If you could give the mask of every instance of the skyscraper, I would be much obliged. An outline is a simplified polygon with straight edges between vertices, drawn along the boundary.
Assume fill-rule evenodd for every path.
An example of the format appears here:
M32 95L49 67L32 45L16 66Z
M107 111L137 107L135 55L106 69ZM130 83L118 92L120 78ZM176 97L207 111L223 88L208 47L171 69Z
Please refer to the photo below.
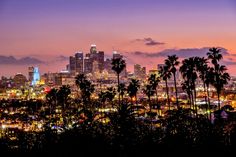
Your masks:
M140 79L145 79L146 75L146 67L141 67L141 65L137 64L135 64L134 67L134 76Z
M40 80L40 76L38 67L33 67L33 79L31 83L31 85L35 86L36 85L38 84Z
M114 59L119 58L123 57L122 56L121 54L116 51L113 51L113 57Z
M74 56L70 56L69 61L69 69L71 74L75 74L76 70L76 60Z
M90 53L93 54L97 52L96 45L94 44L92 44L90 49Z
M85 58L84 59L84 72L85 74L92 73L93 67L93 63L91 57L90 59L90 54L86 54Z
M33 66L29 67L28 68L28 80L30 83L30 85L33 79L34 69L34 67Z
M75 55L76 69L76 73L83 73L83 52L77 52Z
M106 59L104 63L104 69L109 73L115 72L112 70L112 63L111 65L112 61L111 59Z

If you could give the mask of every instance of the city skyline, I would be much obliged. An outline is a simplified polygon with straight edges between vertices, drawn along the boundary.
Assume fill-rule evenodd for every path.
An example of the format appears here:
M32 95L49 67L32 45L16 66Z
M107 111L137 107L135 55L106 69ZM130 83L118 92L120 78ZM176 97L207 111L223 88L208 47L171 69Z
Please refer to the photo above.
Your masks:
M107 57L111 56L112 51L116 50L126 57L129 71L133 70L133 65L141 62L147 69L156 68L157 63L162 63L169 53L174 53L181 58L186 57L193 54L198 55L206 54L207 47L217 46L222 47L225 52L223 62L229 69L230 74L236 75L236 70L234 66L236 62L235 56L236 52L236 47L234 43L236 36L235 28L236 24L235 18L236 14L236 3L232 0L221 1L205 0L195 2L183 0L177 2L169 0L168 1L160 0L155 1L151 0L146 1L142 0L135 1L87 1L83 0L67 2L63 0L57 1L52 0L42 1L31 1L27 0L23 1L10 0L10 1L0 1L0 18L1 22L0 31L1 35L0 40L1 51L0 56L13 56L16 58L31 57L44 61L38 64L42 73L49 71L56 72L63 70L68 62L64 57L68 57L72 55L77 51L89 52L90 44L96 44L99 51L104 51ZM13 76L17 72L27 73L27 67L32 65L12 64L0 64L1 75Z

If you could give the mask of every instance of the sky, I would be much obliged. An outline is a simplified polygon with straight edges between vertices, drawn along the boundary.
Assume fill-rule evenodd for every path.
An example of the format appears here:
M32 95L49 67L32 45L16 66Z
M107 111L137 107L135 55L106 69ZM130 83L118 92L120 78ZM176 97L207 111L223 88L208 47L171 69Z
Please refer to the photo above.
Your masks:
M89 52L90 44L96 44L98 50L104 51L107 57L111 56L113 49L124 55L127 60L128 66L128 70L133 71L133 64L140 64L148 69L154 68L166 58L167 54L172 53L180 54L183 58L193 54L198 56L204 55L209 47L215 46L220 47L225 51L224 59L222 63L226 64L231 74L236 75L236 34L236 0L199 0L195 1L185 0L39 0L0 0L0 76L13 76L18 72L27 74L27 67L33 63L18 64L20 62L4 63L1 58L12 56L17 60L26 57L35 58L43 62L37 63L42 73L50 71L57 72L65 68L68 63L67 57L74 54L77 51Z

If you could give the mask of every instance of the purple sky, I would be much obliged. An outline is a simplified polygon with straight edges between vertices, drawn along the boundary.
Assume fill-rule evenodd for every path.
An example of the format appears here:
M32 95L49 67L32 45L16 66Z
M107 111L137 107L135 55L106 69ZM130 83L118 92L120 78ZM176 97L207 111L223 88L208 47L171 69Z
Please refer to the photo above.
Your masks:
M59 71L65 67L66 61L61 62L57 59L60 55L67 56L74 54L75 51L80 50L88 52L91 44L95 43L99 50L104 50L107 55L111 54L113 49L117 50L126 55L129 65L129 69L132 70L132 63L140 63L141 57L132 52L139 51L149 53L155 53L160 52L166 49L189 49L196 48L200 49L204 47L218 46L223 47L228 50L229 55L225 56L227 63L230 62L229 69L232 74L236 74L236 70L232 67L236 63L235 56L230 54L236 54L236 4L235 0L198 0L194 1L190 0L39 0L0 0L0 56L7 56L11 55L17 58L29 56L42 60L48 64L39 65L42 72L51 71ZM13 75L17 72L27 73L27 65L10 65L0 64L0 76L5 75ZM147 57L141 64L149 68L156 67L156 64L162 62L163 58Z

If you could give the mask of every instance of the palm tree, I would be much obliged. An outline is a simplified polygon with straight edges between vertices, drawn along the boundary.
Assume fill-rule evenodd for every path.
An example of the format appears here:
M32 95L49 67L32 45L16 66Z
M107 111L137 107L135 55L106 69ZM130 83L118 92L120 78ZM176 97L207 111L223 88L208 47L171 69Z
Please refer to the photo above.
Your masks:
M106 98L106 92L102 91L100 91L100 93L98 95L100 101L102 105L103 108L105 106Z
M113 103L112 102L116 94L116 92L114 88L112 87L108 87L106 92L106 96L107 98L112 104L113 106Z
M192 98L192 89L190 81L186 79L181 85L182 85L182 89L187 93L189 101L190 107L191 110Z
M151 74L149 78L148 79L150 85L151 85L155 92L156 96L156 102L158 105L158 100L157 87L160 81L160 80L159 76L158 78L156 74Z
M120 81L120 77L119 79L120 74L124 69L126 66L125 60L121 57L119 58L113 58L112 60L112 64L111 62L112 66L112 70L116 72L117 76L117 80L118 84L117 88L120 88L119 87ZM120 106L120 95L119 91L121 90L118 89L118 92L119 104Z
M214 71L213 75L214 77L214 82L212 82L212 84L215 88L217 93L218 103L218 108L220 111L220 94L225 84L226 85L230 79L229 73L225 72L227 71L227 69L224 65L220 65L219 67L219 71Z
M196 66L198 59L198 57L189 57L191 58L184 59L182 62L182 66L180 67L180 71L182 75L185 80L185 82L189 83L189 85L187 86L191 87L191 93L193 90L193 94L191 94L192 100L191 100L193 107L193 109L194 107L197 114L196 97L196 83L195 83L197 79L197 70Z
M210 62L215 66L217 66L218 62L222 59L223 59L223 57L221 53L221 49L220 48L212 47L214 48L210 48L209 51L210 52L207 52L208 59L212 61Z
M136 102L137 105L137 94L138 90L140 87L139 80L133 79L131 79L131 81L128 86L127 88L127 92L129 95L132 101L133 98L135 98Z
M49 105L50 109L50 114L51 116L52 108L54 108L56 105L57 107L57 94L58 90L54 88L52 88L48 93L46 96L46 99L50 106Z
M212 84L215 88L217 93L218 101L218 108L220 111L220 94L225 84L227 84L230 79L230 77L228 73L226 72L227 70L226 66L222 65L219 64L219 61L224 58L223 57L221 53L221 49L220 48L212 47L214 48L210 48L208 53L207 54L209 61L210 59L213 66L212 69L213 79Z
M81 92L81 96L83 100L84 103L86 103L90 102L90 98L92 93L93 93L95 89L93 84L88 80L87 79L85 75L83 74L78 74L75 79L76 84L79 88Z
M75 82L78 87L82 89L85 88L85 82L87 79L85 75L83 74L78 74L75 78Z
M165 64L170 72L171 73L173 74L174 80L175 89L176 99L177 108L179 108L178 95L177 87L176 78L176 70L177 72L176 66L178 66L180 62L178 61L178 57L175 55L171 55L173 56L167 56L169 57L165 60Z
M68 85L62 85L59 89L57 95L58 93L58 99L60 104L61 103L64 110L65 108L69 98L69 96L71 93L70 86Z
M210 105L209 90L209 86L211 79L210 68L208 65L208 60L206 58L202 57L203 58L199 58L197 64L197 70L199 74L199 78L202 80L204 89L204 94L205 102L209 105L207 105L208 110L210 109ZM210 114L209 115L210 117Z
M170 111L170 104L169 95L168 80L169 79L171 78L171 73L169 71L167 66L165 65L163 66L161 66L160 69L159 73L161 78L165 81L166 89L167 100L169 108Z
M123 101L124 96L126 89L125 84L124 83L120 83L118 89L118 94L119 92L122 100L123 103Z
M142 91L147 95L149 103L150 111L151 113L151 107L152 109L151 102L151 95L152 97L155 93L155 90L151 84L148 84L144 87L146 88Z

